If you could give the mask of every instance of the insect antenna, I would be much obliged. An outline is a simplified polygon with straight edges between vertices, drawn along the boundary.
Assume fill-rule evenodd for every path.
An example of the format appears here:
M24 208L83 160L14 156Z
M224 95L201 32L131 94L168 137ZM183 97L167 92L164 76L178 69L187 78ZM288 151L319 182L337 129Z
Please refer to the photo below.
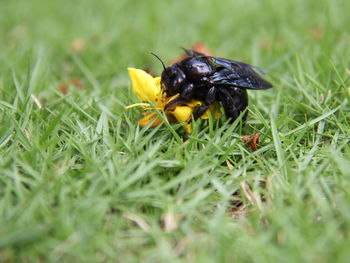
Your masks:
M164 63L159 56L158 57L155 53L151 52L151 54L157 58L161 63L164 69L165 71L166 69L165 64Z

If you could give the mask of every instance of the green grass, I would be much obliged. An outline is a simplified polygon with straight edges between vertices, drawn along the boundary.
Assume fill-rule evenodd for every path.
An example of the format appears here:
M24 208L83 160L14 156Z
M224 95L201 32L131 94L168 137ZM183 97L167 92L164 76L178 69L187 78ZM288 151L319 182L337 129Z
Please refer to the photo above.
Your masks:
M350 255L350 106L350 63L350 2L346 0L244 1L105 1L0 1L0 262L348 262ZM193 135L186 137L180 125L165 125L155 128L141 128L136 124L142 112L138 109L124 110L124 106L138 101L131 92L126 67L142 68L152 67L159 75L162 66L149 54L152 50L167 61L179 55L181 46L188 47L199 40L206 43L216 55L254 64L268 71L267 79L275 85L273 90L250 93L249 119L246 125L228 126L225 119L195 122ZM261 131L260 149L253 153L246 147L240 137ZM60 93L59 86L71 79L79 79L81 88L70 85L67 96ZM84 50L75 54L71 49L72 42L78 38L86 44ZM42 103L41 109L35 102L35 97Z

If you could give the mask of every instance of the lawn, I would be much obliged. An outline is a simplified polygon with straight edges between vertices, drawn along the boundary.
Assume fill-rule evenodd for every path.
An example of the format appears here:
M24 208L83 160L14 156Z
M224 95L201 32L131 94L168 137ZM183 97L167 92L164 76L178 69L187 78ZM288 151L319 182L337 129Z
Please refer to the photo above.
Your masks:
M188 1L152 0L148 1L106 0L96 1L70 0L55 1L27 0L2 0L0 7L0 262L349 262L350 256L350 59L350 0L338 0ZM183 48L198 42L204 43L217 56L242 61L261 67L268 73L265 78L275 85L273 89L262 91L249 91L249 114L244 126L239 120L230 126L225 118L194 121L192 134L187 136L180 124L166 124L154 128L137 126L143 112L137 108L127 110L123 107L139 101L132 91L126 67L149 69L159 76L163 67L149 52L154 52L167 62L180 55ZM241 137L258 132L262 133L257 152L247 148Z

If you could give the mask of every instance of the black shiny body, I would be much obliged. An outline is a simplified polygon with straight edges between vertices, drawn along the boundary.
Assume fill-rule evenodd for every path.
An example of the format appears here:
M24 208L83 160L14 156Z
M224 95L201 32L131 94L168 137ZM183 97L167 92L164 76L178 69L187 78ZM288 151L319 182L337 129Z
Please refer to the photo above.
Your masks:
M178 93L181 95L167 104L165 108L167 108L184 103L192 99L200 100L204 103L194 111L194 119L199 118L208 109L210 105L216 101L221 102L227 116L233 122L248 105L247 89L259 90L268 89L273 86L265 80L253 70L253 67L247 64L226 59L207 56L197 52L189 50L185 50L188 57L164 69L161 79L168 97Z

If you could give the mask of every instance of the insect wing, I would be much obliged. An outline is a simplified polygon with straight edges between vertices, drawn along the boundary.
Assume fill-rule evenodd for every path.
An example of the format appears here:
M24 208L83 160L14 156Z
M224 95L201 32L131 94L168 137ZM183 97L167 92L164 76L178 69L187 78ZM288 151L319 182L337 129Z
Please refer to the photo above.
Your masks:
M221 58L211 57L206 57L210 62L217 70L213 75L210 80L212 84L216 84L233 85L242 88L259 90L268 89L272 87L272 85L261 77L258 73L256 73L250 65L243 63Z

